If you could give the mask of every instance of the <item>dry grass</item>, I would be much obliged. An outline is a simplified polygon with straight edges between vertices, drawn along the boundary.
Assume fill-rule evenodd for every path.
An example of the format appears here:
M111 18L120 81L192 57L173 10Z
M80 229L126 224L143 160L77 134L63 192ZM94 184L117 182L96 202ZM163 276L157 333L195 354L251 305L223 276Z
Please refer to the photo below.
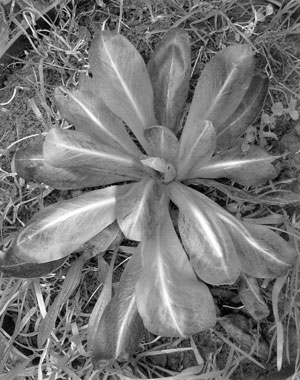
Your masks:
M51 32L36 30L29 36L33 49L22 62L14 63L19 83L12 82L12 95L0 104L2 112L10 110L18 100L18 94L26 88L35 93L28 105L46 132L54 123L62 123L53 103L53 91L56 85L77 86L79 73L88 71L87 51L93 30L103 27L118 30L131 40L147 60L157 41L173 26L185 27L191 36L193 65L192 86L204 66L216 50L235 42L251 44L260 57L261 69L270 77L270 89L263 113L269 117L257 123L251 132L260 144L276 150L277 140L298 126L297 117L292 118L290 112L274 113L273 105L280 102L287 111L292 98L299 107L300 91L299 46L300 30L300 6L297 0L281 1L228 1L170 0L116 1L99 1L90 10L70 2L59 9L59 22L50 26ZM85 262L82 255L74 254L58 271L40 279L28 280L0 277L0 374L0 380L15 379L149 379L154 378L184 380L226 380L240 378L250 365L258 369L267 365L255 356L255 348L249 352L237 344L220 326L200 336L204 346L207 338L215 345L209 352L204 350L200 341L148 337L142 342L136 355L129 363L117 364L100 371L93 370L87 345L88 321L93 306L101 293L106 278L97 273L101 262L95 258ZM38 209L65 195L41 185L26 183L9 168L14 149L33 135L25 135L6 145L3 135L0 153L2 157L0 205L1 250L5 250L17 232ZM286 277L278 279L273 283L262 283L266 298L273 311L273 318L269 318L266 324L271 345L277 354L272 365L279 368L292 360L299 369L300 361L300 347L289 346L290 330L300 339L299 296L299 262ZM300 219L296 201L286 200L286 204L255 206L247 199L225 197L217 194L216 199L238 215L260 223L263 218L274 230L287 232L298 250ZM247 189L251 195L274 194L286 190L288 185L297 180L298 169L296 164L285 176L264 187ZM114 268L115 280L119 275L119 267L130 253L128 247L120 246L118 264ZM170 357L177 361L172 370L166 364ZM110 261L112 252L105 252L105 259ZM259 323L255 333L260 337Z

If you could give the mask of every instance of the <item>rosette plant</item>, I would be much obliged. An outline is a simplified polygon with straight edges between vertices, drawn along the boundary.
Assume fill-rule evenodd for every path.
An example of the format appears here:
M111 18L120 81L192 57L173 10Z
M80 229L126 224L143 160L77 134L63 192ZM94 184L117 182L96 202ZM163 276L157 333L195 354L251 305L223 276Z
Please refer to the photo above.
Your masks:
M81 75L79 89L58 88L54 97L61 116L76 129L53 127L43 141L19 151L15 158L16 171L24 178L37 180L57 189L80 189L97 187L78 196L55 204L38 212L17 236L9 249L1 258L1 271L14 276L29 277L42 275L58 267L67 256L86 242L110 228L112 237L119 227L126 239L139 242L137 252L130 258L116 293L106 308L95 331L94 362L112 358L126 359L135 348L145 326L152 333L165 336L186 336L214 326L216 322L216 311L208 285L234 284L241 272L254 277L263 278L282 276L292 265L295 254L288 241L267 227L243 222L225 210L206 195L208 189L217 188L223 178L244 186L255 186L273 178L278 174L272 163L276 158L257 146L251 146L246 153L242 152L240 137L260 112L267 90L268 80L254 74L255 62L254 53L248 45L241 44L228 47L215 54L203 70L197 85L186 117L183 116L188 94L191 66L189 37L183 29L173 29L168 32L156 49L147 66L133 45L124 37L116 32L102 31L96 34L89 49L90 75Z

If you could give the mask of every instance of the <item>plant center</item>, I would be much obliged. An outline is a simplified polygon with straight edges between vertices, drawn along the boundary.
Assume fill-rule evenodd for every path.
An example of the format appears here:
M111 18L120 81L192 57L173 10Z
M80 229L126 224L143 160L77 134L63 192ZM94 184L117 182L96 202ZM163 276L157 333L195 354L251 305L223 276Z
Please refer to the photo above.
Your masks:
M164 183L168 183L172 181L176 176L176 170L173 164L169 162L162 158L156 157L146 157L148 158L141 159L141 163L145 166L150 167L150 168L155 170L156 173L158 173L161 179Z
M164 183L168 183L172 181L173 181L176 176L176 170L172 163L167 163L165 172L163 173L162 174L162 179Z

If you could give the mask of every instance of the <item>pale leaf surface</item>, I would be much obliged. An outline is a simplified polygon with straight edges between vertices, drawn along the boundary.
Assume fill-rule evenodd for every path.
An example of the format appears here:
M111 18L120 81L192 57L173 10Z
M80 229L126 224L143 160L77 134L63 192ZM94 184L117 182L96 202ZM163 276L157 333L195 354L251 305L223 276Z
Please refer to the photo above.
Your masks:
M189 335L197 333L202 330L213 327L216 321L216 317L214 305L212 297L206 285L197 279L188 260L174 229L167 207L165 207L165 213L154 233L149 239L142 241L141 248L144 270L140 278L137 283L136 290L137 306L146 328L154 334L158 335L174 337L180 336L185 337Z
M139 156L141 153L128 134L120 118L113 114L103 101L96 82L92 79L86 76L82 76L82 82L85 86L81 85L79 89L71 91L62 87L58 87L55 92L55 96L56 104L61 115L65 119L70 123L75 126L77 131L85 132L102 143L113 146Z
M209 161L215 151L216 145L216 133L212 123L208 120L199 120L188 129L184 129L180 141L180 146L178 160L177 179L181 180L189 177L188 172L195 166L197 167L203 165Z
M237 144L237 139L246 131L247 127L254 122L262 108L268 88L268 78L263 78L259 76L254 76L249 87L236 111L226 120L219 126L217 138L217 150L223 151L232 147Z
M178 154L179 145L178 140L174 133L169 129L163 126L155 126L147 128L144 132L144 135L149 147L148 150L149 155L159 157L164 159L168 162L170 162L175 165Z
M226 225L238 252L242 267L242 271L251 276L261 278L270 278L283 276L290 269L296 258L296 253L293 247L279 235L267 227L262 225L258 225L250 223L240 222L220 208L219 216Z
M116 218L115 211L115 206L118 188L115 185L107 188L92 191L79 196L75 198L59 202L44 209L36 214L25 228L21 230L14 242L13 246L15 255L24 260L36 263L41 263L59 259L68 255L113 222Z
M43 154L46 161L51 165L64 168L89 168L99 171L99 178L102 173L108 175L124 176L126 181L128 177L133 180L140 179L145 175L145 171L142 165L137 158L117 148L101 144L96 141L86 133L69 130L65 130L58 128L53 128L46 136L43 148Z
M240 145L236 145L236 146L213 157L210 162L203 166L195 166L188 175L189 179L196 178L225 178L230 179L244 186L255 186L266 182L274 178L278 175L277 171L272 162L279 157L269 155L265 150L257 146L251 146L247 153L242 153Z
M93 77L97 82L98 86L98 90L109 108L127 124L142 145L145 145L143 130L147 127L157 124L154 114L153 101L153 92L151 83L146 66L142 58L135 48L126 38L115 32L105 31L96 33L89 51L89 60Z
M190 258L190 262L200 279L212 285L233 284L240 274L241 266L240 261L232 239L225 225L215 213L219 206L201 193L175 182L168 185L171 199L179 209L179 218L178 223L179 231L183 245Z
M100 321L99 327L95 335L92 356L93 365L97 368L101 368L110 364L116 360L123 361L127 361L134 352L136 351L144 332L143 322L138 312L136 304L135 287L137 281L141 274L142 269L140 253L137 251L130 259L126 266L117 289L116 293L106 308Z
M89 187L93 187L122 182L126 180L131 180L131 178L123 175L114 175L110 173L105 173L99 169L85 168L61 168L55 167L47 163L43 156L43 149L42 142L19 150L15 153L14 161L16 170L19 176L25 179L39 182L60 190L71 189L81 189Z
M224 49L217 53L206 65L198 81L187 119L184 129L189 129L200 120L211 120L217 132L220 125L233 114L240 103L250 84L253 70L253 55L250 46L241 44L231 46Z
M228 212L202 194L192 189L189 189L179 184L174 183L167 186L171 193L171 198L177 205L181 213L187 198L189 203L193 201L194 197L199 199L203 199L201 209L214 216L210 220L214 220L216 225L221 224L223 227L224 238L228 237L233 242L234 248L238 256L237 261L240 262L239 266L242 271L249 275L254 277L265 278L275 277L284 275L294 262L296 256L295 249L279 235L265 226L241 222ZM176 198L174 198L184 191L189 191L188 197L180 197L176 203ZM185 244L182 236L183 242L189 254L188 248L189 240ZM224 239L227 250L229 247ZM179 231L180 229L180 220L179 222ZM205 238L210 237L208 234ZM232 265L238 264L233 262ZM192 215L190 211L188 215Z
M19 176L29 181L36 181L42 183L59 190L78 189L82 189L88 187L93 187L125 181L124 176L112 175L113 174L102 173L98 170L87 168L82 169L76 168L57 168L47 163L43 156L43 147L41 143L40 143L21 149L17 151L14 158L15 168ZM131 180L128 176L126 180Z
M126 238L133 240L140 241L150 236L159 222L161 211L161 204L165 201L164 185L160 184L151 178L145 178L145 179L132 185L129 190L125 195L121 194L120 199L117 199L117 220L120 227Z
M163 38L161 42L157 45L151 58L148 64L148 69L152 83L154 94L154 106L156 118L160 124L177 132L179 123L187 98L189 86L189 81L191 70L191 57L189 37L186 30L174 28L169 31Z

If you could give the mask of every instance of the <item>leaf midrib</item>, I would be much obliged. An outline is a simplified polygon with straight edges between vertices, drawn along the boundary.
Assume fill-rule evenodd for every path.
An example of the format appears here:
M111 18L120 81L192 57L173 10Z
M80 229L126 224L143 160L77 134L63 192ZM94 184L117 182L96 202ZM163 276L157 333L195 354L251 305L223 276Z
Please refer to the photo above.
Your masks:
M127 97L132 105L135 112L143 127L146 127L146 124L143 115L142 115L140 110L136 103L134 98L131 93L129 88L125 81L123 81L123 78L117 66L114 61L113 56L108 48L107 43L106 45L104 41L103 44L105 51L106 55L108 58L110 65L115 73ZM118 51L118 49L115 50Z

